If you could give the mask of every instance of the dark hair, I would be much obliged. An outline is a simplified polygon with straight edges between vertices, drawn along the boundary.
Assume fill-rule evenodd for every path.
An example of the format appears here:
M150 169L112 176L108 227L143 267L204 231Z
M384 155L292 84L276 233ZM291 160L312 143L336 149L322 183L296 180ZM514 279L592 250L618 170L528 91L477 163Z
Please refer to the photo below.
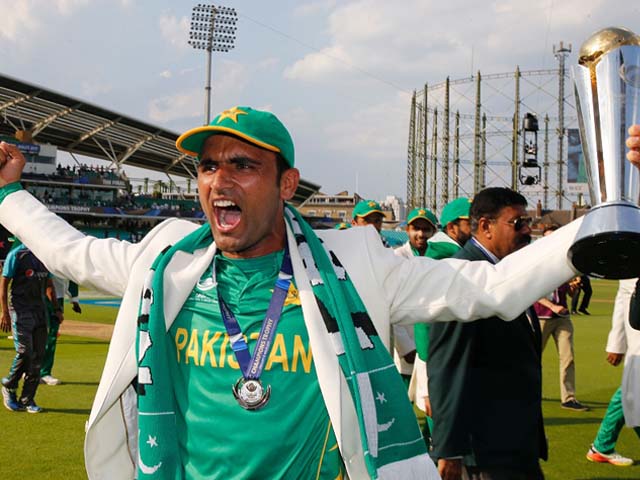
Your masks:
M481 190L477 195L475 195L471 205L469 214L472 232L476 232L480 218L496 219L503 208L515 205L527 207L527 201L524 196L517 192L508 188L500 187L492 187Z
M276 170L277 168L276 177L276 184L279 185L283 174L285 171L291 168L280 152L275 152L276 158Z

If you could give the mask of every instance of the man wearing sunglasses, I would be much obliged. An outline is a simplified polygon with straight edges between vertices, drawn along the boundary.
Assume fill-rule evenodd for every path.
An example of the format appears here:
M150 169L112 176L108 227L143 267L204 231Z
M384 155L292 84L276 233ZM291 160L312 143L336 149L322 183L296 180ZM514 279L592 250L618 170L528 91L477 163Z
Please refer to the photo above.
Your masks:
M548 457L542 421L541 400L541 339L538 319L531 307L509 323L493 317L470 323L453 322L431 325L429 352L429 388L434 425L432 437L433 455L437 461L443 480L460 480L465 467L469 478L499 480L505 479L539 480L543 478L538 459ZM525 211L527 203L523 195L506 188L487 188L475 196L470 209L472 237L453 258L495 263L531 242L530 220Z

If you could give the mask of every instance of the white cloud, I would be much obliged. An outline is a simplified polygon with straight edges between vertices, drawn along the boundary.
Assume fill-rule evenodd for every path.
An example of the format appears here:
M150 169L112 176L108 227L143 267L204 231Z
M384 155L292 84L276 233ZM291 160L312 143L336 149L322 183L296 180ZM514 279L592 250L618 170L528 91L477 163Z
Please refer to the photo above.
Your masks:
M177 120L202 117L205 92L203 86L187 89L172 95L165 96L151 100L148 106L148 116L150 120L164 124ZM249 77L246 66L236 62L224 61L220 66L221 77L212 81L212 114L230 106L225 99L230 98L238 98L248 82Z
M165 70L160 73L160 77L168 79L172 77L173 76L171 71L169 70Z
M190 24L187 17L178 18L175 16L167 14L162 14L159 19L159 28L164 39L172 46L184 49L188 48L188 35Z
M575 0L532 2L528 0L497 0L492 3L463 0L403 0L401 9L396 3L385 0L359 0L347 3L338 3L328 18L329 42L316 52L309 53L285 68L285 78L310 82L340 82L347 78L361 79L366 76L392 80L396 83L430 75L441 80L446 74L458 75L462 72L467 73L472 47L476 61L501 65L501 59L511 66L536 56L537 61L541 49L560 39L570 40L574 35L583 38L586 31L595 30L605 25L588 26L597 21L611 22L615 16L624 22L624 8L619 9L610 3L624 4L622 0ZM606 13L609 20L597 20Z
M404 149L406 125L396 119L407 117L407 106L408 98L406 94L399 93L392 98L355 111L345 118L337 117L335 121L324 127L324 137L332 140L326 145L331 149L341 152L344 159L354 155L361 155L365 151L367 157L373 159L387 159L396 157Z
M320 79L342 73L346 73L352 70L352 63L343 46L338 45L334 45L323 49L321 51L309 54L301 60L286 68L284 72L285 78L292 79L313 80Z
M0 0L0 8L2 23L0 30L0 39L23 43L29 40L33 34L55 22L55 16L70 16L80 9L89 5L89 0L56 0L49 2L38 0Z
M152 100L149 104L148 115L150 120L163 124L179 119L198 117L202 115L203 93L203 89L191 89L186 91Z
M215 95L218 97L237 97L239 93L243 91L249 81L250 72L246 65L237 62L224 60L226 61L218 62L217 70L223 75L217 78L214 85Z
M27 0L0 0L0 10L2 13L2 28L0 28L0 39L4 39L13 42L28 36L40 26L40 21L36 18L32 2Z

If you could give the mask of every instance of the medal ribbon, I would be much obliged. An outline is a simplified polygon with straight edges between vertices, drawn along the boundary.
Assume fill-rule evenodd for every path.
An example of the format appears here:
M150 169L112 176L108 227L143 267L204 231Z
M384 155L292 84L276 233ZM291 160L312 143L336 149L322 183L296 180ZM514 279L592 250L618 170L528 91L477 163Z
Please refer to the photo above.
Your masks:
M249 349L236 318L218 292L218 297L222 318L229 337L231 345L245 380L258 380L262 372L274 338L277 327L292 279L293 272L288 245L286 243L283 260L269 305L253 354L249 354ZM215 275L215 261L214 263L214 277Z

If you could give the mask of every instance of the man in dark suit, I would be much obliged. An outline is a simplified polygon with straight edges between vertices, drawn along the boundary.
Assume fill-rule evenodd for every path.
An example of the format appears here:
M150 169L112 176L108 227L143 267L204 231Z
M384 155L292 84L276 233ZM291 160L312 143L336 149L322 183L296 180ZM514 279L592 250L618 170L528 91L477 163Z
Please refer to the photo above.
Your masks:
M548 458L541 411L541 335L538 320L531 308L512 321L506 322L494 317L465 324L459 322L436 323L431 326L429 354L429 386L434 424L432 454L436 459L443 480L458 480L464 478L475 480L539 480L544 478L539 463L539 458ZM528 244L531 239L530 218L526 216L526 199L521 195L507 188L487 188L474 197L470 210L472 238L454 257L496 263L509 254Z

